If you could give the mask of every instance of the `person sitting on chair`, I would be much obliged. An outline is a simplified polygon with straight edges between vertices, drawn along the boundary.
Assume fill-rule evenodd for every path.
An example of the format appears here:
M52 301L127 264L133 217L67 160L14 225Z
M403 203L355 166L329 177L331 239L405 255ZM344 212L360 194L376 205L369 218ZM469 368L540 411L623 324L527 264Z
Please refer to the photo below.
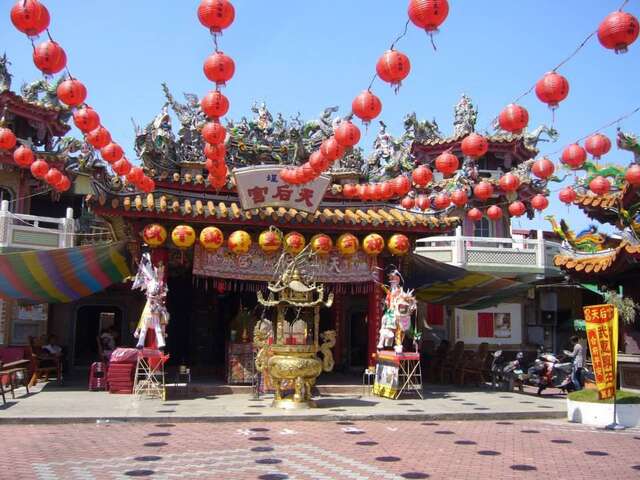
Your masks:
M101 343L103 350L103 354L105 359L109 359L112 353L115 349L116 342L115 341L115 336L112 328L107 328L101 333L100 338Z
M62 356L63 349L58 343L56 335L52 334L48 335L47 344L43 345L42 349L48 353L53 356Z

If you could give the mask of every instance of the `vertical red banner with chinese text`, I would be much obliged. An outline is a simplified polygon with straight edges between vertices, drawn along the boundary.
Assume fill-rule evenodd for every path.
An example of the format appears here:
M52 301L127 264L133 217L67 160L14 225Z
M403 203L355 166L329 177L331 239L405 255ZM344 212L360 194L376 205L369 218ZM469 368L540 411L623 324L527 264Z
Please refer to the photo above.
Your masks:
M616 374L618 339L618 315L617 310L612 304L584 306L586 330L599 397L602 400L614 397L616 389Z

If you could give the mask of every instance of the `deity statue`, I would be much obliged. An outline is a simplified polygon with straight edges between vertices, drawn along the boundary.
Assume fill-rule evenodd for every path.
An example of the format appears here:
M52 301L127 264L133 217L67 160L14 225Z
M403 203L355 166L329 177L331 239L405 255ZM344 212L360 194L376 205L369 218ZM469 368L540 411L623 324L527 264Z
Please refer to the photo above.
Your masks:
M11 89L11 84L12 76L8 69L8 66L11 65L5 53L0 58L0 91L7 91Z
M413 314L417 308L417 302L412 290L408 291L403 289L400 285L401 278L399 272L395 271L389 275L389 286L383 286L387 293L385 301L385 311L382 317L381 327L379 333L378 350L393 346L395 353L402 353L403 349L402 345L405 333L411 326L411 319Z
M387 126L384 122L380 121L380 128L373 145L373 150L367 159L365 169L365 173L370 180L382 180L394 177L402 173L413 169L413 162L410 155L411 142L406 141L402 138L396 139L386 131Z
M134 147L137 154L147 168L158 168L176 167L177 161L175 137L172 130L171 119L168 113L168 106L165 104L158 115L142 130L134 124L136 134Z
M145 340L149 329L154 330L158 349L163 349L165 346L165 330L169 320L169 314L165 306L165 302L168 289L165 280L165 273L163 265L153 266L149 253L144 253L139 264L138 271L133 282L132 289L139 289L145 292L147 299L137 327L133 335L138 339L136 347L140 349L145 348Z
M470 97L465 94L462 94L461 98L454 108L454 128L453 137L458 138L466 136L475 131L475 127L477 119L478 111L471 101Z
M207 120L206 115L202 112L197 95L190 93L183 93L186 103L177 102L164 82L162 88L168 103L180 121L180 127L178 131L178 139L175 146L176 152L176 159L178 162L189 161L201 161L204 144L200 134L200 130Z

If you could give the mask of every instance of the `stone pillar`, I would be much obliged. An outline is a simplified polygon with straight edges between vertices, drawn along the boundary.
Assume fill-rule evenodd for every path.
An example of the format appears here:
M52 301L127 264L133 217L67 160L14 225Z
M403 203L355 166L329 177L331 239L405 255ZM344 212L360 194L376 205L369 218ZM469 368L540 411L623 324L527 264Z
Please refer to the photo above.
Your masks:
M333 328L336 332L336 344L333 350L333 353L336 366L340 365L342 358L342 354L344 347L344 337L343 333L344 329L344 296L339 293L335 293L332 311L333 317Z
M368 366L376 366L377 351L376 347L378 338L378 333L381 325L382 309L382 303L384 296L384 292L380 286L383 280L381 269L376 269L373 275L376 281L372 282L372 288L368 298L368 313L367 317L368 327Z

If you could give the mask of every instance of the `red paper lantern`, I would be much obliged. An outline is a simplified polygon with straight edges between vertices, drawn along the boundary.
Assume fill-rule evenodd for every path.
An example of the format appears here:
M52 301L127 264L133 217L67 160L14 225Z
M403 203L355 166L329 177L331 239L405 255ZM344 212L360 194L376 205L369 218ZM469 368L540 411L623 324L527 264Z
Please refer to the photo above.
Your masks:
M589 184L590 190L597 195L603 195L609 192L611 185L609 181L605 177L601 176L596 176Z
M357 126L352 123L353 122L346 120L342 120L335 130L334 135L337 142L342 146L346 148L352 147L358 143L361 136L360 131Z
M461 144L461 149L464 154L469 157L476 159L481 157L487 152L489 147L488 142L485 137L476 133L472 133L464 138Z
M467 193L463 190L455 190L451 195L451 202L458 207L461 207L465 205L468 201L468 197Z
M570 204L574 202L577 197L577 195L574 189L570 187L565 187L559 192L558 196L561 201L566 204Z
M198 18L201 24L209 29L214 33L219 33L224 29L228 27L233 23L235 16L235 10L232 4L227 0L202 0L197 10Z
M549 178L554 172L555 168L553 162L547 158L544 157L535 161L532 167L532 173L538 177L538 178L545 179Z
M345 150L332 135L331 137L323 141L320 148L320 151L325 158L330 162L333 162L340 158L344 155Z
M559 103L567 97L569 92L569 84L565 77L553 71L547 73L536 83L535 90L536 95L543 103L547 103L550 108L553 109L557 108Z
M56 168L50 168L44 177L45 182L49 184L50 186L54 186L60 182L62 178L62 173Z
M352 101L352 112L358 117L366 124L367 124L381 113L382 105L380 99L369 90L364 90Z
M149 177L145 176L144 175L140 182L140 188L143 192L148 193L152 193L155 189L155 184L154 180Z
M528 125L529 117L528 112L524 107L514 104L509 104L500 112L498 119L499 124L502 129L515 134L520 134L524 128Z
M357 194L357 189L356 185L352 184L347 184L343 185L342 190L343 195L347 198L352 198L356 196Z
M407 177L403 175L399 175L399 176L395 178L391 181L395 190L396 195L401 196L407 194L411 188L411 182Z
M419 195L416 200L415 204L420 210L424 211L430 208L431 204L429 197L426 195Z
M415 199L409 196L407 196L402 199L401 204L402 207L408 210L412 209L415 205Z
M588 137L585 141L584 147L587 152L597 159L609 152L611 146L611 142L608 137L600 133L596 133Z
M315 150L309 157L309 164L313 169L315 174L319 175L324 172L328 169L330 164L326 157L318 150Z
M526 211L526 207L524 203L520 201L513 201L508 207L508 211L510 216L515 217L519 217L523 215Z
M488 182L484 180L475 185L473 192L474 192L474 196L480 200L485 201L490 198L493 194L494 189L492 185Z
M79 106L84 102L87 96L87 91L85 86L81 82L74 78L70 78L60 83L56 89L56 93L59 99L68 106Z
M218 176L208 175L208 180L212 188L219 190L226 186L227 182L226 176Z
M100 118L97 112L87 105L83 107L78 109L73 112L73 118L75 126L84 133L88 133L96 128L100 125Z
M311 181L317 177L317 175L314 169L310 164L308 161L301 166L303 183L307 183Z
M446 193L441 193L437 195L436 195L433 201L433 204L436 210L442 210L450 206L451 202L451 200L450 196Z
M71 181L68 177L63 175L60 181L55 185L54 184L54 189L58 192L62 193L70 189L71 185Z
M409 18L416 26L430 32L435 32L447 17L449 12L449 6L447 0L411 0L409 4L408 11Z
M133 184L137 184L143 178L144 174L144 172L142 168L138 167L132 167L130 171L126 176L127 182Z
M381 200L384 198L384 194L383 185L382 183L375 183L373 187L373 199L377 201Z
M0 127L0 149L6 149L6 150L14 148L17 142L15 134L8 128Z
M201 100L201 107L206 116L210 118L218 118L224 116L228 112L229 106L229 101L219 90L214 90L207 93Z
M54 41L50 40L46 40L35 47L33 53L33 61L37 68L45 74L52 75L59 72L65 68L67 60L66 54L60 45Z
M435 162L436 169L442 173L447 176L453 174L459 167L459 162L457 157L453 154L449 152L445 152L437 156Z
M467 213L467 218L472 221L475 222L479 221L482 219L483 215L482 211L475 207L470 209Z
M390 181L386 181L382 183L382 198L386 200L387 200L394 196L395 192L395 190L393 185Z
M49 13L45 6L36 0L18 0L11 10L10 17L13 24L19 31L29 36L37 36L49 27L50 19Z
M502 218L503 214L503 212L501 208L496 205L493 205L488 208L486 213L488 218L491 220L496 221Z
M603 46L608 49L614 49L616 53L626 53L628 45L632 44L638 37L640 29L638 19L628 12L617 11L608 15L600 24L598 30L598 39Z
M375 189L374 185L370 184L366 184L368 185L364 185L361 191L361 195L360 196L362 200L373 200L375 195Z
M411 68L409 58L402 53L395 50L388 50L381 56L376 65L376 71L380 79L396 87L396 90L400 85L402 80L408 76Z
M111 142L105 146L99 151L103 159L109 163L113 163L119 160L123 157L124 153L123 149L117 143Z
M224 159L219 159L213 160L208 158L205 162L205 167L209 173L215 176L225 176L228 172L228 170Z
M500 188L505 192L513 192L517 190L520 184L519 178L515 175L511 173L507 173L501 177L499 181Z
M423 165L419 165L412 173L412 177L413 183L420 187L424 187L433 180L433 174L431 170L427 167Z
M207 143L212 144L219 144L224 142L226 137L226 130L224 126L218 122L214 121L210 121L205 124L202 129L201 133L202 137Z
M561 161L565 164L574 169L578 168L582 166L586 160L587 156L586 152L584 148L577 144L572 144L564 148L561 157Z
M97 128L92 130L86 134L85 138L86 142L93 146L93 147L97 149L101 149L110 143L112 139L110 133L107 129L102 126L98 126Z
M36 178L41 180L45 178L49 170L49 166L47 162L41 159L38 159L31 164L30 168L32 175Z
M630 184L634 186L640 185L640 165L634 164L629 167L625 173L625 180Z
M537 194L531 199L531 203L532 207L536 210L541 211L547 208L549 204L547 197L541 194Z
M132 167L129 161L125 158L121 158L121 159L117 161L113 164L112 168L115 173L120 176L124 176L128 174L130 171Z
M222 52L218 51L211 54L213 55L208 56L204 63L203 70L205 75L210 81L215 82L217 86L222 86L233 77L235 70L235 65L232 58Z
M224 144L210 144L206 143L204 150L205 158L213 160L225 160L226 148Z
M17 148L13 153L13 158L15 163L22 168L26 168L31 166L34 161L34 155L32 151L29 147L23 145Z

